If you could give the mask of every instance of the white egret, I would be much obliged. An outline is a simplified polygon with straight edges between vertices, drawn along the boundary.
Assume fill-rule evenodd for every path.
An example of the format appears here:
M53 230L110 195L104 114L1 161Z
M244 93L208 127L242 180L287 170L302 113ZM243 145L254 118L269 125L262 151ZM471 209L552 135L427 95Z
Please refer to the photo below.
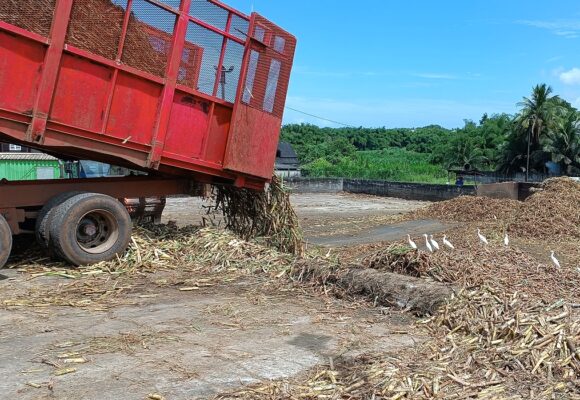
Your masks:
M551 251L551 259L553 263L557 268L561 268L560 262L559 261L555 256L555 252L553 251Z
M455 250L455 248L447 238L446 235L444 235L443 240L444 245L453 250L454 248Z
M479 239L483 244L488 245L489 243L485 236L482 235L479 228L478 230L477 230L477 231Z
M429 244L429 239L427 234L422 235L425 237L426 246L428 250L432 253L434 252L434 251L430 243Z
M440 248L439 243L435 240L433 235L430 235L430 241L435 251L436 250L440 250Z
M409 234L407 235L408 237L408 242L410 247L415 250L418 248L416 244L411 238Z
M509 245L509 237L507 233L506 234L504 238L504 244L507 248Z

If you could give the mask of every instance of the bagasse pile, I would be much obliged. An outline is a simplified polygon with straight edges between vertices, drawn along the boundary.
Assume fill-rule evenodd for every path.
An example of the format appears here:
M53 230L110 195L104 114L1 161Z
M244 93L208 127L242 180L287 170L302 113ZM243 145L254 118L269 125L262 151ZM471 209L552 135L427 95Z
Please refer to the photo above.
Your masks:
M580 303L580 274L575 268L569 267L558 270L551 264L543 264L517 248L492 245L492 249L479 245L477 237L468 229L457 234L465 237L453 239L459 251L441 251L434 254L412 251L399 245L392 245L365 258L362 263L370 268L430 279L438 282L451 283L460 287L477 287L488 285L498 290L511 293L522 292L537 302L549 303L563 298Z
M546 239L561 236L580 238L580 183L567 178L554 178L543 182L542 190L534 194L527 199L514 221L510 226L509 230L518 236L530 238L541 238Z
M446 221L469 222L480 221L508 220L513 218L521 207L521 203L515 200L501 199L494 199L486 197L462 196L457 198L443 202L435 203L424 209L419 210L413 214L416 218L422 218L438 219Z
M116 60L125 11L122 7L114 4L109 0L83 0L74 2L69 28L67 34L66 42L82 49L112 60ZM125 64L161 77L165 75L167 52L170 47L171 35L155 29L155 37L157 41L165 42L164 48L154 49L150 41L151 35L151 28L138 20L131 14L122 59ZM0 0L0 20L4 21L22 28L45 36L49 33L55 4L55 0Z
M483 197L466 196L434 204L413 214L414 218L433 218L446 221L469 222L490 222L497 221L508 225L508 231L519 237L544 239L564 236L580 238L580 183L568 178L555 178L545 181L539 191L531 196L523 202L505 199L501 200Z

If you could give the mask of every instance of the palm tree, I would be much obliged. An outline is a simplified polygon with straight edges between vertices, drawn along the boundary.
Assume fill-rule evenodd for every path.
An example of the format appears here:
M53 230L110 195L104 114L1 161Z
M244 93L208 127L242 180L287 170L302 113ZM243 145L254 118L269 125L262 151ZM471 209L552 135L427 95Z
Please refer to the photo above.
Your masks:
M539 144L541 137L550 129L554 127L557 115L561 111L560 100L559 96L552 96L553 90L551 87L545 84L535 85L532 91L532 95L530 98L524 97L522 102L517 104L521 109L520 113L517 119L518 124L526 131L530 130L531 142L536 145Z
M558 114L562 114L562 100L557 96L552 96L553 91L551 87L545 84L539 84L534 87L530 98L524 97L522 102L517 104L521 109L519 116L516 119L517 130L521 133L527 132L527 140L526 175L530 171L531 152L535 153L535 159L541 159L545 157L537 157L537 152L542 150L538 148L543 136L556 126Z
M552 161L561 165L566 173L572 174L574 168L580 171L580 116L578 112L574 110L569 110L566 116L561 120L556 129L548 134L544 142L544 149L551 154Z

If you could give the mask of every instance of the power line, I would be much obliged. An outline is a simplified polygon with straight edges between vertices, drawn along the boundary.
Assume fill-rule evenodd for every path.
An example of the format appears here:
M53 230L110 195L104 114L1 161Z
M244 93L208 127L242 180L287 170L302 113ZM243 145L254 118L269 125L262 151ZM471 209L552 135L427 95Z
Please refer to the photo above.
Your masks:
M347 124L322 117L312 114L286 106L285 108L289 110L303 114L312 117L325 121L340 125L347 127L354 127L353 125Z

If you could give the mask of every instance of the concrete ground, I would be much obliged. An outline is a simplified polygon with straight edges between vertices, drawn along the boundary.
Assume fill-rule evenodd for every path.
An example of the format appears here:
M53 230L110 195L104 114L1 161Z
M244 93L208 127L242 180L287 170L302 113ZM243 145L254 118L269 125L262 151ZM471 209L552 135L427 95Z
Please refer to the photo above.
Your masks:
M83 307L82 302L66 307L40 303L33 306L22 306L12 300L26 293L60 291L66 280L58 277L37 276L18 269L17 265L1 271L0 282L0 399L78 399L121 400L146 399L151 395L159 395L168 400L206 398L251 382L288 377L303 373L316 365L366 352L383 351L398 352L423 339L415 335L412 315L326 297L309 289L290 286L274 287L265 276L244 276L228 284L222 283L192 291L180 291L176 286L156 284L170 272L160 272L139 276L131 287L114 288L121 292L119 301L108 307ZM300 195L293 198L298 213L309 237L318 239L369 233L368 240L376 240L373 229L381 229L394 215L423 206L424 203L350 195ZM183 224L200 222L203 212L200 200L170 199L165 218ZM88 281L81 282L83 290L91 291Z
M184 399L205 398L250 383L293 376L319 364L369 351L394 351L413 346L419 338L413 336L412 316L398 313L384 314L381 310L355 306L349 302L325 298L313 293L269 290L266 283L250 278L236 283L193 292L180 292L175 289L144 288L130 294L131 304L101 311L68 307L8 308L0 309L0 392L5 399L108 399L113 400L146 399L149 394L159 394L168 399ZM4 270L4 274L10 278L0 283L1 298L6 298L22 284L23 277L13 270ZM38 278L27 285L58 285L56 278Z
M361 244L382 241L400 240L408 233L419 236L425 233L433 233L441 231L450 227L435 221L428 221L398 222L401 215L426 206L427 202L342 193L338 194L298 194L292 196L292 203L299 218L307 240L311 243L327 246L343 246L351 244ZM164 222L175 221L178 225L199 224L206 216L204 206L208 205L199 198L170 198L164 213Z

